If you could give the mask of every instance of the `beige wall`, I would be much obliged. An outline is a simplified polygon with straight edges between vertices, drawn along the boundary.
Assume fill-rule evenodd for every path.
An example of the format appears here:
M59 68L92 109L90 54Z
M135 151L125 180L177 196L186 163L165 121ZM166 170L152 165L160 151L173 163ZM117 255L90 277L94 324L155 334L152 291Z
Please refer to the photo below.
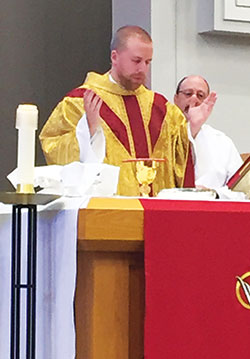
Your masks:
M171 101L177 80L188 74L201 74L209 81L211 88L217 92L218 99L209 123L213 126L223 131L231 137L240 152L250 152L250 143L249 139L250 133L250 35L246 37L231 35L198 35L197 30L197 5L199 0L154 0L151 5L152 9L151 26L155 49L152 71L152 89L163 92Z

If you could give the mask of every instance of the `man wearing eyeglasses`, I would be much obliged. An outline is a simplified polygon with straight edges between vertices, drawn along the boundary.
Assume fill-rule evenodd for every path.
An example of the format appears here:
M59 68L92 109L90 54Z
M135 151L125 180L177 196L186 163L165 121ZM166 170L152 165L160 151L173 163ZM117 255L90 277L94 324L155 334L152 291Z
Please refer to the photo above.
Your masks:
M181 110L189 123L190 132L189 137L193 145L193 149L195 168L195 182L196 186L203 186L209 188L213 188L217 189L224 186L228 180L242 164L242 160L236 148L231 139L222 132L215 129L209 125L205 124L211 112L206 112L206 106L204 111L195 123L192 122L194 117L192 114L198 106L205 102L209 95L213 94L210 90L208 82L200 76L192 75L183 78L178 84L174 98L174 102Z

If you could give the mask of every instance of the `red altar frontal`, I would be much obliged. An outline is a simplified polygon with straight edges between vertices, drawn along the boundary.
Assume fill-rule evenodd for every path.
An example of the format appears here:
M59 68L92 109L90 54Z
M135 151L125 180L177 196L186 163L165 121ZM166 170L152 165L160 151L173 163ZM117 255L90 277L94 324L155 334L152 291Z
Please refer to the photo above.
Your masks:
M142 359L143 355L145 359L189 359L234 358L249 359L250 348L250 202L192 201L145 199L111 199L97 198L91 200L87 208L79 211L78 238L78 279L76 301L76 312L78 357L88 359ZM144 296L144 278L146 285ZM143 340L143 325L145 335Z
M146 276L145 359L185 359L238 358L245 359L249 358L250 348L250 285L250 203L174 201L145 201L141 202L144 208L145 272Z

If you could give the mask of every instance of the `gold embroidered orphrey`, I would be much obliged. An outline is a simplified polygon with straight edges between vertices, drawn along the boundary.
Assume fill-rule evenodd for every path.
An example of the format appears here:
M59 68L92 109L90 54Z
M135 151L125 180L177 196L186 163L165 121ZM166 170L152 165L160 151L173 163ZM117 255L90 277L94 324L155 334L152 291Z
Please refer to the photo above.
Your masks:
M241 276L242 277L237 276L236 291L236 296L241 305L245 308L250 310L250 272L246 272L246 273ZM242 291L244 294L244 299L242 296ZM248 279L249 283L245 280Z

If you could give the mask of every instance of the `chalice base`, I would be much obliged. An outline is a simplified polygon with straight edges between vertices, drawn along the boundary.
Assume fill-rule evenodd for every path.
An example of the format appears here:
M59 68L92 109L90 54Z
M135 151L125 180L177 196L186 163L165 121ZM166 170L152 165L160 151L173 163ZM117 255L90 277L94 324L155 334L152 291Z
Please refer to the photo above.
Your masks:
M149 193L151 192L151 187L147 184L143 184L139 186L139 190L142 197L149 197Z

